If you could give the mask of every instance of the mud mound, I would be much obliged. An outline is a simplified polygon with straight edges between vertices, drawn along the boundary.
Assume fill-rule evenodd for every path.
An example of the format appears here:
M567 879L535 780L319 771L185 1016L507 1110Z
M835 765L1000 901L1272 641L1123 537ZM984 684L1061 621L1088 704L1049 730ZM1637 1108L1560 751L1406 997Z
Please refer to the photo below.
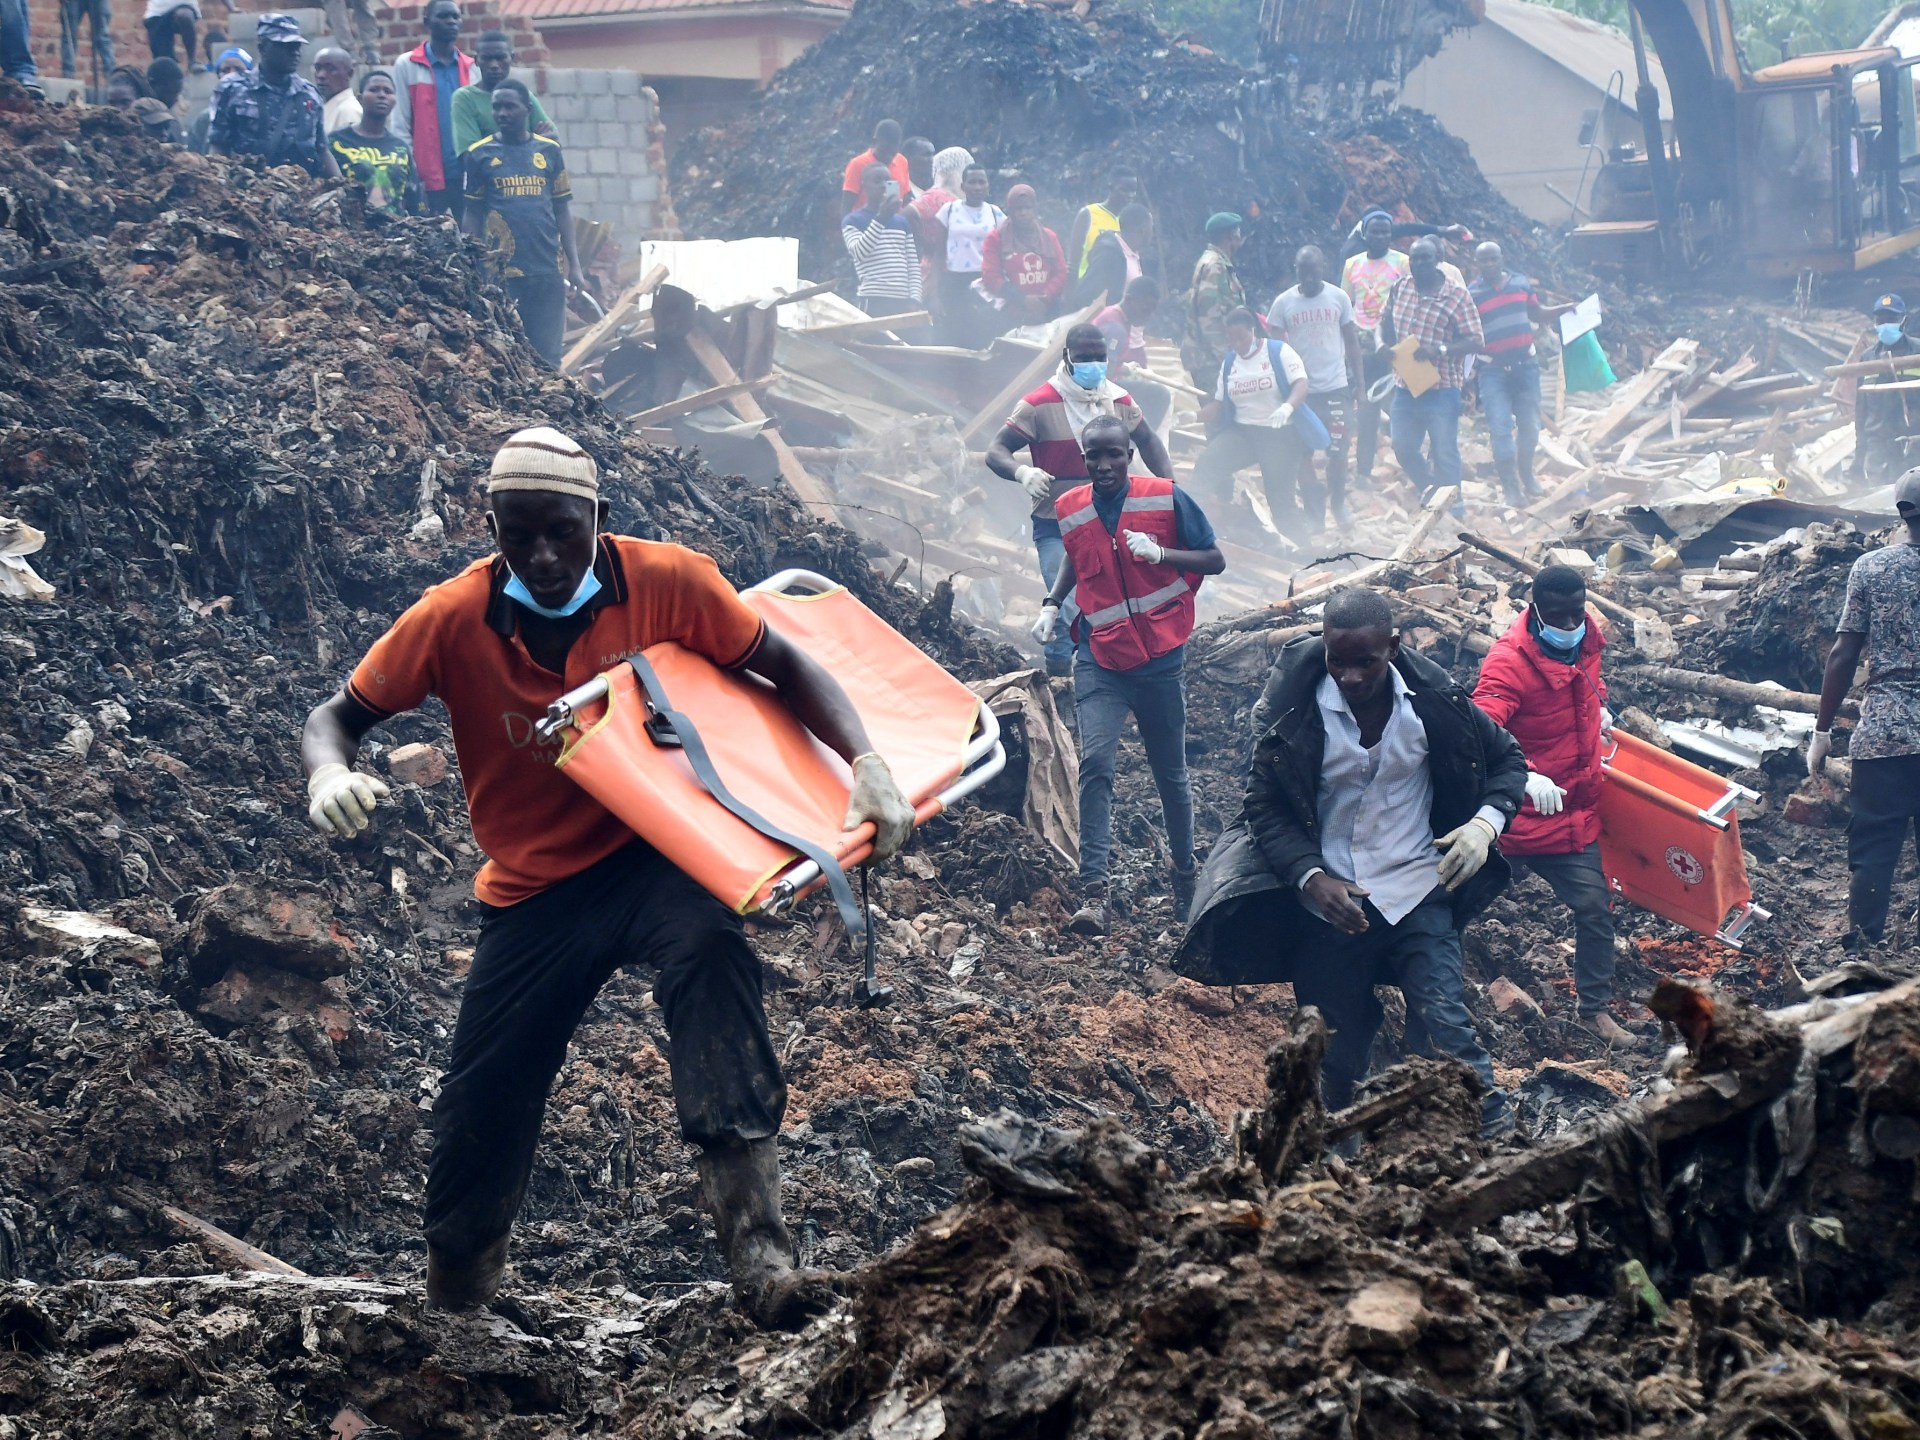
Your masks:
M1172 283L1183 286L1209 214L1225 208L1252 217L1240 262L1250 289L1267 298L1286 284L1299 245L1335 243L1366 208L1402 206L1419 218L1456 221L1529 252L1534 227L1488 186L1465 149L1427 117L1404 112L1360 128L1319 128L1279 111L1277 95L1240 67L1175 41L1130 7L1098 3L1084 20L1053 7L996 0L957 6L930 0L861 0L844 25L783 70L738 124L687 139L676 154L675 200L688 233L726 237L778 234L801 236L801 273L826 277L841 266L839 183L848 159L866 148L875 121L888 115L940 145L963 144L996 173L996 194L1017 179L1037 185L1044 219L1064 236L1076 206L1105 195L1109 175L1122 166L1137 171L1161 225L1156 241Z

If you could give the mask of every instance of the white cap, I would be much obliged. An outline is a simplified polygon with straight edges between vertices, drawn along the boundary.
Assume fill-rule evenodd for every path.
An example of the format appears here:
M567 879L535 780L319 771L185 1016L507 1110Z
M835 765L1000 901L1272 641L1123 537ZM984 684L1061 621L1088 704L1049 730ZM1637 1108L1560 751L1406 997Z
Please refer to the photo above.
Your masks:
M596 462L574 439L551 427L541 426L521 430L510 436L493 459L487 491L489 495L505 491L539 491L569 495L594 500L599 499Z

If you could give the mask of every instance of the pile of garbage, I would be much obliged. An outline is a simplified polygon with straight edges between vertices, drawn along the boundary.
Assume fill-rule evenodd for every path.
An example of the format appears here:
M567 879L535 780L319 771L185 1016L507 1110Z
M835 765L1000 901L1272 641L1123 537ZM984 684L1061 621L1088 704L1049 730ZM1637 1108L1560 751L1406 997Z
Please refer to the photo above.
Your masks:
M1749 1282L1707 1280L1691 1253L1645 1252L1651 1285L1689 1321L1674 1331L1613 1291L1622 1251L1544 1196L1529 1229L1419 1230L1437 1181L1463 1185L1482 1152L1457 1126L1462 1092L1427 1066L1387 1076L1358 1162L1316 1148L1346 1121L1235 1120L1268 1107L1270 1048L1302 1044L1283 993L1201 989L1164 969L1174 938L1156 798L1136 742L1123 748L1115 816L1120 925L1099 943L1074 938L1064 695L954 617L951 589L887 582L858 541L786 493L717 477L692 452L645 445L572 381L538 369L473 257L444 220L368 225L340 208L340 191L151 145L114 112L29 110L0 122L0 513L45 538L32 560L52 598L0 603L0 1437L431 1434L504 1436L781 1428L784 1416L896 1438L989 1430L1067 1433L1110 1375L1157 1373L1158 1394L1112 1386L1152 1418L1205 1393L1219 1438L1258 1429L1263 1384L1322 1434L1360 1403L1462 1429L1476 1413L1544 1418L1562 1390L1596 1415L1680 1415L1765 1381L1774 1356L1850 1415L1906 1406L1907 1382L1871 1336L1844 1341L1819 1316L1860 1316L1879 1298L1787 1287L1780 1254L1830 1259L1834 1220L1855 1246L1903 1244L1905 1061L1879 1050L1868 1190L1843 1166L1821 1088L1818 1161L1796 1184L1854 1185L1854 1210L1807 1189L1769 1212L1794 1225ZM590 1011L555 1088L501 1313L465 1320L422 1311L419 1221L428 1114L473 942L472 849L443 716L431 708L382 727L366 758L396 789L369 835L332 845L309 829L295 746L301 719L418 590L482 553L480 478L500 438L533 422L565 427L597 456L619 530L699 545L739 584L791 565L827 572L1004 707L1015 759L1004 787L930 826L874 890L892 1009L855 1009L845 934L819 910L758 928L774 1039L790 1078L787 1207L808 1260L852 1272L849 1305L794 1342L754 1337L729 1315L689 1153L675 1136L663 1030L646 975L620 975ZM1569 1134L1662 1083L1653 1051L1610 1052L1572 1030L1567 938L1532 888L1506 896L1469 936L1469 1005L1526 1112ZM1630 914L1622 990L1642 998L1673 974L1714 978L1781 1005L1834 966L1845 858L1834 831L1776 824L1788 755L1740 773L1763 797L1743 809L1757 895L1777 920L1739 953ZM1313 615L1304 589L1294 610L1209 632L1195 648L1190 756L1203 843L1236 811L1263 646ZM1424 539L1373 576L1423 616L1411 638L1469 677L1478 655L1460 618L1513 605L1524 579L1422 515ZM1619 704L1742 722L1751 703L1623 677ZM1827 583L1817 545L1783 541L1758 562L1767 600ZM1738 1252L1744 1217L1701 1239L1675 1216L1674 1234L1716 1265ZM1670 1150L1675 1184L1745 1172ZM1548 1335L1597 1380L1534 1361ZM1904 1263L1875 1249L1868 1276L1904 1285ZM1022 1116L959 1137L962 1122L1006 1110ZM1705 1192L1689 1212L1725 1218L1728 1200ZM1725 600L1737 623L1760 588Z
M941 146L964 145L994 173L996 196L1017 181L1037 187L1044 221L1064 235L1076 207L1104 196L1116 170L1135 171L1159 223L1160 273L1183 287L1209 214L1226 209L1249 217L1240 264L1250 289L1268 297L1290 282L1293 254L1304 243L1333 244L1370 207L1401 208L1409 218L1460 224L1528 253L1535 227L1489 187L1465 147L1422 113L1402 111L1362 123L1311 123L1287 110L1280 91L1229 61L1166 35L1135 7L1103 0L1071 10L1007 0L953 6L932 0L861 0L841 27L780 72L742 121L682 141L674 161L673 192L687 234L723 237L799 236L802 273L825 277L842 267L840 182L847 160L866 148L875 122L886 116Z

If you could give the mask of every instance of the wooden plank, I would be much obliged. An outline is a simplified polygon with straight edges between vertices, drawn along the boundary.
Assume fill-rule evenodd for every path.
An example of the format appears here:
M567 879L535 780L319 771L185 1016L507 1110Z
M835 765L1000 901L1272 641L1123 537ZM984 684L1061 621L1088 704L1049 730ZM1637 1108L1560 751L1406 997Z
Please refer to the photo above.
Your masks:
M1031 362L969 421L961 432L961 440L970 447L990 441L1017 402L1038 385L1058 364L1058 350L1044 347ZM1084 323L1104 305L1104 292L1101 298L1072 318L1073 324Z
M870 316L862 320L808 327L795 332L813 338L833 338L858 334L870 331L921 327L931 323L932 317L926 309L879 316Z
M1624 382L1614 402L1600 416L1585 438L1590 446L1596 448L1607 443L1629 425L1636 409L1674 381L1698 349L1698 342L1682 338L1671 343L1655 361L1638 375Z
M1391 562L1405 562L1429 536L1441 517L1454 502L1457 493L1454 487L1444 486L1437 489L1429 498L1416 522L1402 539L1390 557Z
M212 1250L245 1269L298 1277L306 1276L305 1272L241 1240L222 1229L169 1204L162 1204L159 1208L168 1221Z
M825 511L827 517L845 525L846 517L841 514L830 489L810 473L779 432L771 418L752 393L741 393L724 402L742 420L765 423L762 435L772 448L779 471L797 497L811 506ZM697 326L685 337L689 351L717 386L737 385L740 380L709 335Z
M760 379L734 383L696 392L672 401L636 413L627 417L635 425L646 425L683 415L716 404L731 400L740 395L751 395L774 384L774 377L767 376Z
M583 335L563 356L560 367L562 373L571 374L588 354L625 319L641 299L650 294L664 282L669 272L666 266L657 264L643 278L622 295L612 308Z
M1457 538L1462 542L1510 566L1530 578L1537 573L1541 567L1470 532L1460 532ZM1597 593L1589 586L1587 593L1588 602L1602 613L1632 629L1641 619L1625 607Z

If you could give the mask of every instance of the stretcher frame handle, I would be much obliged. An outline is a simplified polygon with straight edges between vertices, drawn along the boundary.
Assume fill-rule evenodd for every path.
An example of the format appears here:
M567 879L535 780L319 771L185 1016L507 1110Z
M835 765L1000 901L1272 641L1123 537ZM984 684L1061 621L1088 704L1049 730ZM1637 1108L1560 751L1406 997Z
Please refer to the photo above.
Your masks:
M987 702L977 700L975 730L964 753L961 774L948 787L916 806L916 828L1001 774L1007 761L999 723ZM537 735L550 742L576 724L579 710L608 698L610 686L604 674L596 676L552 702L545 717L535 725ZM775 916L793 907L804 892L824 878L817 861L805 860L772 884L767 899L748 912ZM821 595L842 588L838 582L811 570L795 568L776 573L748 589L777 593L800 591ZM860 842L840 861L843 868L855 867L870 854L874 828L869 822L855 830Z
M1617 739L1603 752L1601 758L1602 767L1611 781L1618 783L1639 797L1647 799L1674 814L1686 817L1696 817L1720 830L1730 828L1730 819L1741 801L1754 801L1760 797L1757 791L1727 780L1725 792L1710 806L1703 808L1687 804L1652 784L1614 768L1612 763L1620 749Z

